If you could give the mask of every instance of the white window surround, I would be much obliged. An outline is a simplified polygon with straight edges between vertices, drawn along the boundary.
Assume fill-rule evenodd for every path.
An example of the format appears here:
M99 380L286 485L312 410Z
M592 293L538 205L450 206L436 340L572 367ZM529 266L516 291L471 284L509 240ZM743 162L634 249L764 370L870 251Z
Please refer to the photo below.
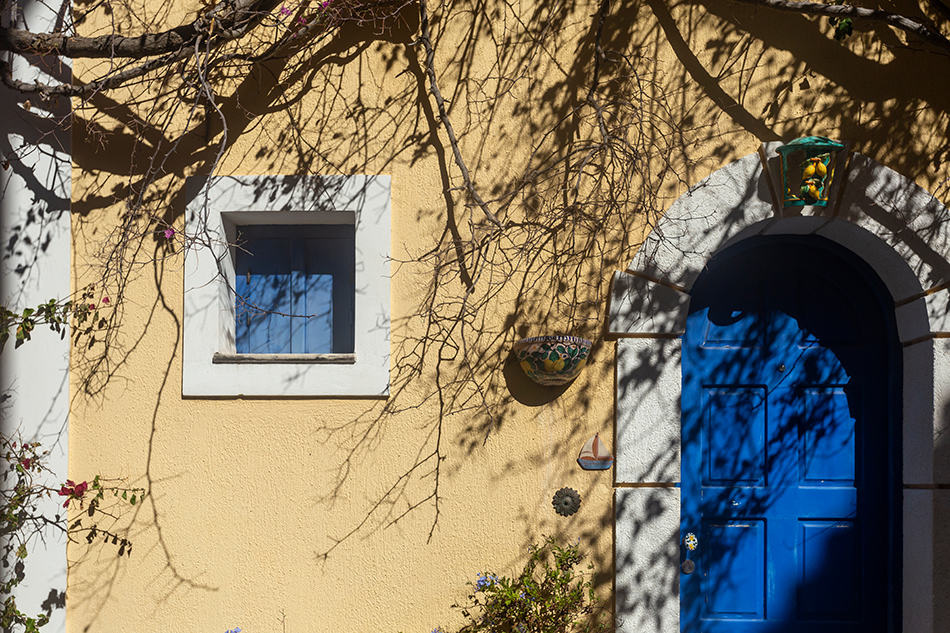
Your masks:
M627 269L614 275L608 315L608 336L617 339L615 450L615 611L618 633L679 633L680 446L681 344L693 284L712 255L756 235L816 235L832 241L856 254L874 269L894 299L898 335L902 344L903 508L902 595L903 633L932 633L949 630L950 612L940 598L950 584L945 578L947 525L940 520L950 509L950 461L946 439L950 432L950 232L947 228L950 210L908 179L866 157L854 154L828 208L781 209L776 198L779 174L773 152L778 143L768 143L760 151L721 168L677 200L665 214Z
M390 176L377 175L329 176L261 176L189 177L185 229L188 246L185 253L183 374L182 395L186 397L243 396L315 396L386 397L389 390L390 272ZM355 223L355 358L332 355L236 355L235 350L234 244L237 226L256 224L328 224Z

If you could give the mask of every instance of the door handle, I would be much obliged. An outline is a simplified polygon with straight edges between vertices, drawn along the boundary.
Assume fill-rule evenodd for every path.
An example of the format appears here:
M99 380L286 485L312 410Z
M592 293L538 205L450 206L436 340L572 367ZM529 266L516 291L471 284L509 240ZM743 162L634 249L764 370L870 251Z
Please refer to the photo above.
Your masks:
M688 551L692 552L696 550L698 546L698 539L694 533L688 532L684 539L684 543Z
M695 551L698 546L698 539L694 533L688 532L683 541L686 548L685 558L681 564L681 569L684 574L691 574L696 570L696 565L694 561L689 559L689 553Z

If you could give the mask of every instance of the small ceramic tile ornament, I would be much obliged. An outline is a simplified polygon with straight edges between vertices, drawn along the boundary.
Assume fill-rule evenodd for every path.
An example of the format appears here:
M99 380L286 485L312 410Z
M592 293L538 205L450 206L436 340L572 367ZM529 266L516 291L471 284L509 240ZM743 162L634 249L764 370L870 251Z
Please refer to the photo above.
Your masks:
M613 465L614 459L611 453L599 438L599 434L594 434L585 444L581 451L577 460L582 469L589 470L607 470Z

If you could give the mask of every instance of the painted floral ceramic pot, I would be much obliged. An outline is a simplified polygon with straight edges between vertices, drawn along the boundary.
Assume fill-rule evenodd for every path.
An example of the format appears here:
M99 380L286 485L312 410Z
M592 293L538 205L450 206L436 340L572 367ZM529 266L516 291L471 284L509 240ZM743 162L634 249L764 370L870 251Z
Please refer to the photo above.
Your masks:
M514 344L513 351L526 375L536 383L547 386L563 385L575 379L586 364L592 343L591 341L580 337L555 335L521 339Z

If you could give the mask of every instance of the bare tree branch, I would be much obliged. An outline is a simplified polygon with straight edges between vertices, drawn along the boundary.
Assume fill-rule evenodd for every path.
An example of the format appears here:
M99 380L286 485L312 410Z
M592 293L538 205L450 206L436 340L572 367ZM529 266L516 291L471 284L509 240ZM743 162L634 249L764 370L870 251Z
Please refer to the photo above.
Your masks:
M110 74L98 80L85 84L70 83L53 85L41 82L24 82L13 77L12 69L7 62L0 60L0 79L7 87L25 94L38 93L44 97L57 96L77 96L84 97L96 92L118 87L153 70L180 60L191 54L190 48L184 50L148 60L140 65L127 68L114 74Z
M469 171L462 157L454 129L446 111L445 102L438 87L434 65L434 53L429 26L426 0L419 0L420 26L420 36L418 41L422 43L426 51L425 66L430 83L430 91L437 105L440 120L445 128L454 156L455 161L461 172L465 185L465 189L489 220L499 228L503 225L480 196L473 185Z
M217 28L214 40L222 42L237 38L245 33L277 5L277 0L238 0L233 3L225 1L220 2L189 24L183 25L158 33L147 33L135 36L112 34L96 37L77 36L60 33L36 33L27 30L15 29L0 30L0 49L23 54L60 55L75 58L140 58L174 53L191 46L199 35L210 30L212 18L217 23Z
M835 5L811 2L800 2L788 0L732 0L742 3L790 12L818 15L840 18L858 18L871 21L884 22L898 29L912 34L950 53L950 39L920 23L905 16L877 9L871 9L846 5Z

